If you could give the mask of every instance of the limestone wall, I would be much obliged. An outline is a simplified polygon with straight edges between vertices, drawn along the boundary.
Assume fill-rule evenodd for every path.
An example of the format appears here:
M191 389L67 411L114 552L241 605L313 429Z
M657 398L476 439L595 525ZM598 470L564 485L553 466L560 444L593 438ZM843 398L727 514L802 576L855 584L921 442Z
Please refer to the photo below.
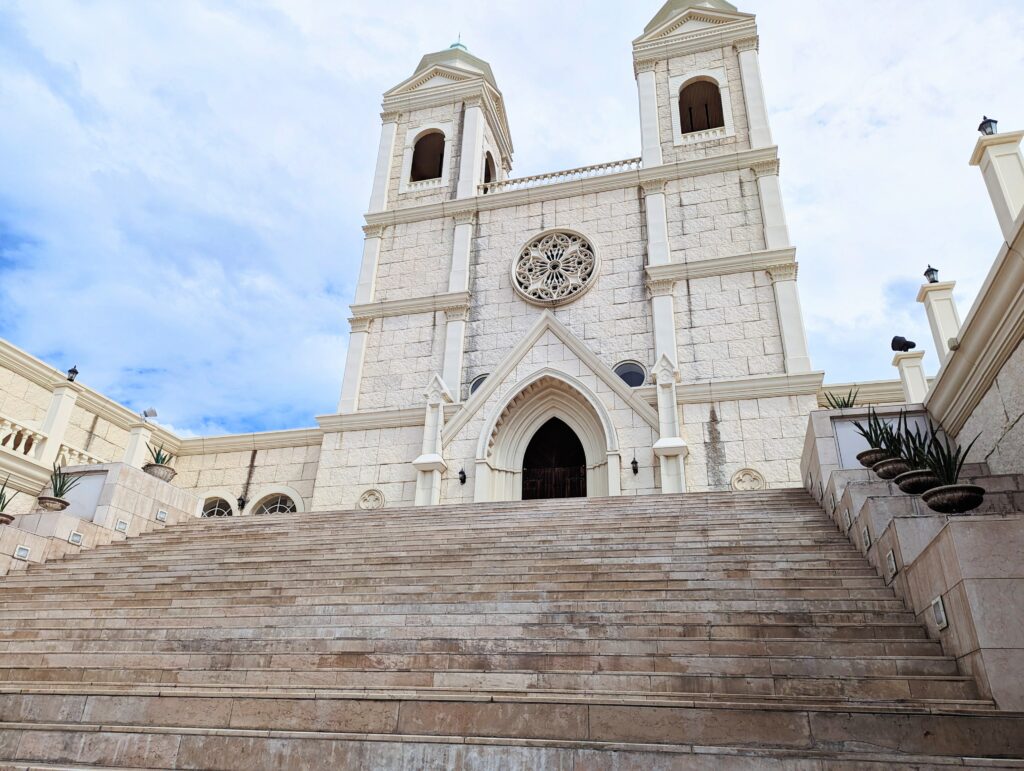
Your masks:
M34 382L17 371L0 365L0 414L37 429L42 422L50 401L51 391Z
M964 445L979 437L970 455L971 460L977 462L986 461L994 473L1024 473L1024 343L1020 343L957 435L957 441Z

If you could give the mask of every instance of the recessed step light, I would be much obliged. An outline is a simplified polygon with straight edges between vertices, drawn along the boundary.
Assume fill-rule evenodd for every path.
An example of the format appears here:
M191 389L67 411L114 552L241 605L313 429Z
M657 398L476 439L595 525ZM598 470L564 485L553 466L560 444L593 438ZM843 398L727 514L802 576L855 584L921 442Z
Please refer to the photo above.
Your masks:
M127 520L122 519L118 519L115 525L115 531L123 533L126 533L129 524Z
M18 545L15 549L13 557L18 560L25 561L29 559L31 552L31 548L26 545Z
M83 534L77 531L71 531L68 537L68 542L73 545L82 545L84 537Z

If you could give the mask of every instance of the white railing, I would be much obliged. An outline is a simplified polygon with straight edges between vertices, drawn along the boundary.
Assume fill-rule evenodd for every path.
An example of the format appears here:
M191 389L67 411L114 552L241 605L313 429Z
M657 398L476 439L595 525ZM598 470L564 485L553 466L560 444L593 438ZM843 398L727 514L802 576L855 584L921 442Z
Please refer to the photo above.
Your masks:
M526 177L509 179L487 183L478 186L478 193L482 195L491 193L512 191L585 179L623 172L640 170L641 166L641 158L630 159L599 164Z
M63 466L94 465L104 463L104 461L84 451L66 444L62 444L58 456L58 465Z
M683 134L682 139L682 143L688 145L708 141L715 139L725 138L727 134L725 127L717 127L715 128Z
M18 455L37 460L41 453L46 439L45 435L36 430L19 423L10 418L0 416L0 449Z

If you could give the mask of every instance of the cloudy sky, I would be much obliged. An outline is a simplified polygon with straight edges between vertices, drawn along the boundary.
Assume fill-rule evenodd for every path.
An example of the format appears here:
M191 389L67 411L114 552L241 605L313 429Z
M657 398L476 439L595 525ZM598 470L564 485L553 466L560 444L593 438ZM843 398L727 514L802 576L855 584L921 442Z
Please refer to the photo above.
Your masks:
M458 0L0 0L0 335L62 370L77 363L82 381L135 408L156 406L163 422L185 432L215 433L303 426L336 407L346 344L347 306L353 294L378 134L380 93L410 75L421 54L447 47L459 34L472 52L490 61L508 102L518 176L639 155L638 117L629 43L658 9L658 2L523 0L499 3ZM781 155L783 192L801 266L800 285L814 363L832 382L895 377L887 340L898 332L933 348L916 291L927 262L958 281L957 298L965 315L1002 240L978 171L967 164L983 112L998 118L1004 130L1024 128L1024 4L1018 0L881 2L750 0L740 8L759 14L763 76Z

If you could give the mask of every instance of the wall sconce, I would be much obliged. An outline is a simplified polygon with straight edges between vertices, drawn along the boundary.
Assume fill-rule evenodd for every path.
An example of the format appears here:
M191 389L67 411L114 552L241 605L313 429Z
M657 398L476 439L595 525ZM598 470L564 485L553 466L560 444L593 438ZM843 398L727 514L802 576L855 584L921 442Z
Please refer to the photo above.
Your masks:
M243 496L240 496L236 502L238 507L238 511L240 515L241 515L247 503L247 499Z
M67 372L67 382L74 382L77 377L79 373L76 365L73 365Z
M634 455L634 457L630 464L634 475L638 475L639 465L637 460Z
M924 273L927 282L931 284L938 283L938 273L940 272L929 264L927 269Z
M983 135L990 136L997 133L997 120L989 118L983 115L983 119L977 130Z
M467 477L465 470L461 468L458 475L460 485L464 485L466 483Z

